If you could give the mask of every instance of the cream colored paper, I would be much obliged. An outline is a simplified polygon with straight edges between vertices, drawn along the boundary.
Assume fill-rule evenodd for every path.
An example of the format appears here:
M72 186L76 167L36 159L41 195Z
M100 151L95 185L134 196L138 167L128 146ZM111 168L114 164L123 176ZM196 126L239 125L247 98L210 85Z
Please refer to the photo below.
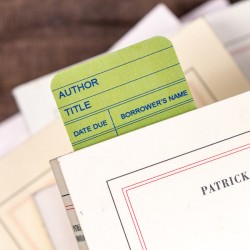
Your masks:
M242 93L250 89L250 84L241 72L236 64L227 52L210 27L204 19L198 19L183 29L171 39L183 69L190 88L197 105L199 107Z
M0 160L0 228L1 234L0 249L7 249L13 250L17 249L36 250L52 249L52 246L39 215L32 198L32 194L43 188L55 183L54 178L49 163L50 159L62 154L69 153L72 149L61 121L55 121L55 122L28 140L21 146L17 148Z

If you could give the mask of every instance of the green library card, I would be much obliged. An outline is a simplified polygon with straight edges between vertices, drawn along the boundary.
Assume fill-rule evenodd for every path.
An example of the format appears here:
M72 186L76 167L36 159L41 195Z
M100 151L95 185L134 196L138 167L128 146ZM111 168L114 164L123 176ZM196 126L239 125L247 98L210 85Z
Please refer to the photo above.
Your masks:
M117 51L100 56L62 71L57 74L52 81L51 88L59 110L74 150L80 149L91 145L154 123L180 114L195 109L195 104L191 94L184 75L172 44L168 39L161 37L155 37Z

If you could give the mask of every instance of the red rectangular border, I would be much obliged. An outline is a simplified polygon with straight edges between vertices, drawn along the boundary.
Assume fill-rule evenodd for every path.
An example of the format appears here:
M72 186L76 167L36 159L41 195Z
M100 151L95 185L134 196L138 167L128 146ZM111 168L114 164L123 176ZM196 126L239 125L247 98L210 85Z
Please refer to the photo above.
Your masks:
M122 187L122 192L128 208L132 221L142 248L142 250L147 250L147 247L144 239L137 219L131 202L128 193L128 191L132 190L156 181L172 176L203 165L214 161L240 152L245 150L250 149L250 143L224 152L204 159L187 165L181 167L174 170L170 171L164 173L147 179L130 185L123 188Z

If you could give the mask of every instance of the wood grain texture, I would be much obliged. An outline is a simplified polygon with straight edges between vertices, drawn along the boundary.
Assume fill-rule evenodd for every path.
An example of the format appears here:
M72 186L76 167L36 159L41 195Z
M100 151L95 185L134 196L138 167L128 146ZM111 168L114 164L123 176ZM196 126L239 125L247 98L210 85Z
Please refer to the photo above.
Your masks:
M103 52L106 50L138 21L142 17L160 1L153 0L76 0L2 0L0 3L0 94L0 122L18 111L11 93L12 88L22 83L59 69ZM163 2L178 16L185 14L190 10L204 2L204 0L164 0Z

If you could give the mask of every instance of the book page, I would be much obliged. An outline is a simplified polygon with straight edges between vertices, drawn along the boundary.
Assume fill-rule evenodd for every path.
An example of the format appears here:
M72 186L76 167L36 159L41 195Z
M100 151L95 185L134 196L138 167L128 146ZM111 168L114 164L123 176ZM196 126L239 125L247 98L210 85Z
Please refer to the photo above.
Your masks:
M247 195L241 196L250 192L250 169L248 163L250 159L250 129L249 92L147 127L59 158L59 162L79 219L88 243L89 249L102 250L104 245L111 249L162 249L162 245L174 249L200 249L201 244L203 249L227 249L234 250L238 249L238 242L241 241L241 249L248 249L249 218L245 216L250 207L250 201Z
M166 160L145 166L137 171L124 174L107 181L113 201L124 230L124 234L128 241L128 246L132 249L161 249L164 245L171 249L201 249L207 250L214 249L238 249L238 242L241 242L240 249L248 249L248 233L250 229L250 219L247 215L250 207L250 198L247 194L250 190L250 167L248 163L250 159L250 132L246 134L236 135L232 138L226 138L221 142L215 142L212 146L208 145L182 156L178 156L174 159Z

